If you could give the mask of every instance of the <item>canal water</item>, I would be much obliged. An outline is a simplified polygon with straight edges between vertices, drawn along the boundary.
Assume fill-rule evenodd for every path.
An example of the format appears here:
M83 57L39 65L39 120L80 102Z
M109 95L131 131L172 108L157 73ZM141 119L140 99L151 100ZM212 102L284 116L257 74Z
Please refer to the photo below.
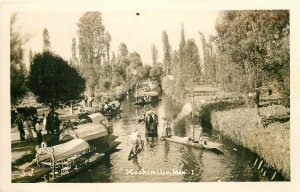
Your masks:
M144 150L134 159L128 161L128 155L131 148L129 141L132 130L136 127L140 133L145 133L144 123L138 123L136 118L146 109L142 106L138 106L134 105L134 97L130 95L122 102L123 113L122 117L112 120L114 135L119 137L115 140L122 142L118 148L121 150L111 155L107 163L96 166L65 181L66 182L92 183L115 182L192 182L243 181L268 181L274 172L267 172L264 176L262 171L253 166L256 159L256 155L244 149L233 144L225 139L219 138L215 132L204 128L206 136L215 141L223 144L222 149L223 154L213 152L201 149L197 149L183 145L157 139L153 142L149 142L145 145ZM170 98L162 95L162 100L157 104L152 106L153 110L157 112L159 119L158 131L160 136L162 132L162 125L163 127L162 117L179 114L183 107L174 104ZM193 124L190 116L187 116L179 121L173 129L173 134L179 136L192 136ZM195 125L195 136L200 125ZM278 180L277 176L274 180ZM144 134L142 136L144 140Z

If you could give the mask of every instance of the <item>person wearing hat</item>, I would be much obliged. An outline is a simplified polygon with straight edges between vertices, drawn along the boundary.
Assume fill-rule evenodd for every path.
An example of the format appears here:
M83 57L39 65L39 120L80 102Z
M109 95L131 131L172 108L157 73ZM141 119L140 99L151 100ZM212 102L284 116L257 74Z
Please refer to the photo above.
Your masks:
M130 137L130 142L132 146L132 150L131 150L135 155L137 150L137 149L139 145L141 142L141 136L137 129L138 128L134 128L132 133Z

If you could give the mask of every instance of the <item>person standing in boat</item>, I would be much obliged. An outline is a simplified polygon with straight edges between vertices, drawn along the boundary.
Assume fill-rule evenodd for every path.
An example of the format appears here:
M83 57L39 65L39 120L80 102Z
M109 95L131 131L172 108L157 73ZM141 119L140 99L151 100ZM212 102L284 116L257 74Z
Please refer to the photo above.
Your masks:
M203 131L202 126L199 126L199 134L198 141L200 142L203 138Z
M106 99L103 109L105 114L109 113L108 112L109 107L108 103L109 103Z
M171 123L169 118L165 117L162 118L164 122L163 125L163 135L162 133L163 137L171 137L171 125L170 125Z
M156 137L158 137L157 129L158 123L158 118L156 112L152 110L150 106L147 106L147 111L141 115L141 116L138 120L138 122L145 122L145 126L146 130L145 136L147 139L148 141L148 137L151 137L153 142L153 138Z
M137 149L141 143L141 136L137 129L138 128L134 128L132 133L130 137L130 142L132 146L131 148L133 149L131 150L133 153L135 155L137 151Z

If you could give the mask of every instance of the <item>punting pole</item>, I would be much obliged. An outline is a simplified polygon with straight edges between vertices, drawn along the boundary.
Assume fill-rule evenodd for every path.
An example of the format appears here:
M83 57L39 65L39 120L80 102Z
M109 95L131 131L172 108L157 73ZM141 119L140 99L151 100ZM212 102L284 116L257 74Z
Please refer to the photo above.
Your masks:
M275 171L271 179L272 181L276 175L277 172Z
M263 162L263 160L261 160L260 165L259 163L258 170L259 170Z

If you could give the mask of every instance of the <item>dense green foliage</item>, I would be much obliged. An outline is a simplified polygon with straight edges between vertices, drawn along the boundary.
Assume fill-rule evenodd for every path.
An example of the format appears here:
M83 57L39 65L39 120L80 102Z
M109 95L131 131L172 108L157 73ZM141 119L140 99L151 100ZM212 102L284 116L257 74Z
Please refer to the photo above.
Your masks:
M217 71L216 63L215 59L216 59L215 51L213 48L213 43L211 38L208 42L207 42L205 37L203 33L199 32L201 39L203 53L203 57L204 77L204 83L209 84L216 82L216 69Z
M11 104L15 104L25 95L27 90L26 85L26 80L27 72L24 61L23 62L24 53L24 49L23 47L26 42L26 36L23 35L18 32L15 28L16 14L13 14L10 21L10 81Z
M97 85L98 86L105 77L102 78L103 70L103 66L105 62L109 62L108 55L111 38L108 32L106 32L102 20L102 14L96 11L94 12L87 12L80 18L78 24L77 22L78 28L78 32L79 42L78 46L79 50L80 70L86 80L88 88L90 92L94 92Z
M198 49L194 40L192 39L188 39L190 40L187 40L183 49L181 65L182 65L181 71L183 74L182 73L182 78L186 81L190 83L193 82L200 82L201 74L200 58Z
M245 83L248 87L244 91L253 91L255 87L257 89L265 85L275 84L284 96L284 98L289 99L289 71L290 67L289 42L289 11L272 11L224 11L221 16L216 26L217 32L218 34L216 42L220 53L227 55L231 64L235 66L242 75L246 77L247 81Z
M57 107L61 104L69 104L73 100L77 100L81 98L81 94L85 89L85 80L80 76L75 68L69 66L67 62L60 57L50 52L44 52L42 53L36 54L30 67L30 72L29 76L28 85L29 89L36 95L37 101L51 107Z
M171 48L169 45L169 43L167 34L164 30L162 39L163 43L164 55L164 61L163 70L165 75L172 75L174 78L170 81L174 81L170 85L177 87L177 94L183 95L186 89L190 89L191 85L195 85L200 83L202 78L201 71L201 62L198 48L196 44L194 39L185 40L185 37L183 25L182 25L180 38L181 38L178 50L174 50L171 55ZM166 82L165 85L169 85Z

